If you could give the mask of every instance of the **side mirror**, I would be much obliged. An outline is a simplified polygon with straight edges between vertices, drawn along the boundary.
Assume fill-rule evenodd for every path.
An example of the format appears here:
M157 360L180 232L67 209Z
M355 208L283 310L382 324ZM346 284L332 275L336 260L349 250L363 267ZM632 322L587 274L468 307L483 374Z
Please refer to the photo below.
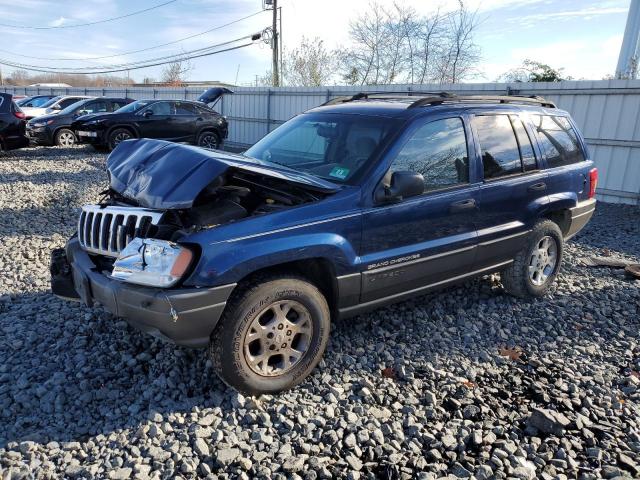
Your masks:
M151 110L147 110L142 113L143 117L148 118L153 115L153 111Z
M50 108L53 110L61 110L61 106L59 105L54 105Z
M377 203L389 203L403 200L405 198L420 195L424 193L424 178L422 174L411 171L397 171L392 174L389 186L381 185L376 192L375 199Z

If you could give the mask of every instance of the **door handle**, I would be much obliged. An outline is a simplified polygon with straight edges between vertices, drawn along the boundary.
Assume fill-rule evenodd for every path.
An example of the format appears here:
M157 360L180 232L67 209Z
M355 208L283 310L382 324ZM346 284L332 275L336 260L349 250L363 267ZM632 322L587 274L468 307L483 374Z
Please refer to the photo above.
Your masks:
M546 190L546 183L544 182L539 182L528 187L528 190L531 191L541 191Z
M465 211L475 209L476 205L475 199L467 199L451 203L449 209L451 213L456 213Z
M199 117L195 120L198 121L203 121L203 118Z

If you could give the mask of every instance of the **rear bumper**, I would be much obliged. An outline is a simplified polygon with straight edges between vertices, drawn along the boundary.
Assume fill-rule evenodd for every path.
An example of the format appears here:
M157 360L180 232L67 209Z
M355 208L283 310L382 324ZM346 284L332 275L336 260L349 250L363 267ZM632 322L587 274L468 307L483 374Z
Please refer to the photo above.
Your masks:
M576 207L569 209L570 213L569 220L569 228L565 236L565 241L571 238L584 228L594 214L596 205L596 199L594 198L581 202L579 202Z
M66 250L53 250L51 262L51 284L53 293L65 299L78 300L91 307L96 302L102 305L115 316L122 317L131 325L152 335L177 344L192 347L204 347L208 345L210 335L220 319L228 298L236 284L230 284L212 288L193 288L161 289L137 286L114 280L99 271L89 256L80 246L78 240L74 237L67 243Z

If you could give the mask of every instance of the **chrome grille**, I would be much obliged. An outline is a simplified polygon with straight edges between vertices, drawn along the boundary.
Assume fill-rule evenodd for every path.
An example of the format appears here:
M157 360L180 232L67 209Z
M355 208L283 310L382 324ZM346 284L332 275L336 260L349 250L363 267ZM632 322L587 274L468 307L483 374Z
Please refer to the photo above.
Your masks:
M132 207L84 205L78 223L78 238L81 245L88 252L117 257L120 253L133 238L138 237L144 238L148 235L150 227L158 224L164 212Z

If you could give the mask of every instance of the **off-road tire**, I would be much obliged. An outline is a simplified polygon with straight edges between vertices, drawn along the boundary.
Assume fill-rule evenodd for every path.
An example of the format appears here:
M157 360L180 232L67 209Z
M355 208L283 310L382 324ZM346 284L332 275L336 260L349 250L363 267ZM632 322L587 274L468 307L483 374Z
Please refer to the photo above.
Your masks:
M228 303L222 316L211 337L209 350L213 366L221 379L228 385L245 394L253 395L275 393L289 389L304 380L320 361L327 345L330 328L330 312L326 299L318 289L306 279L292 275L284 276L258 276L245 285L239 285ZM298 302L308 310L313 331L307 349L298 362L293 365L290 370L276 376L263 376L252 370L245 355L245 337L254 321L272 303L288 300Z
M125 139L130 139L135 138L135 135L129 130L125 128L117 128L109 133L108 142L108 147L110 151L114 149L121 141L125 141L120 137L129 136Z
M216 149L220 149L222 144L220 137L216 132L208 130L200 133L196 142L198 146L205 148Z
M71 129L62 128L55 132L54 141L54 145L59 146L65 147L69 147L73 146L77 144L77 138ZM71 143L68 142L71 141Z
M525 247L516 255L514 262L501 273L501 281L506 292L514 296L522 298L533 297L542 297L550 290L561 268L563 253L563 235L558 225L550 220L543 220L536 223L528 237ZM557 256L553 271L542 285L535 285L532 281L529 274L529 267L532 253L539 243L545 237L551 237L555 242L557 250Z

